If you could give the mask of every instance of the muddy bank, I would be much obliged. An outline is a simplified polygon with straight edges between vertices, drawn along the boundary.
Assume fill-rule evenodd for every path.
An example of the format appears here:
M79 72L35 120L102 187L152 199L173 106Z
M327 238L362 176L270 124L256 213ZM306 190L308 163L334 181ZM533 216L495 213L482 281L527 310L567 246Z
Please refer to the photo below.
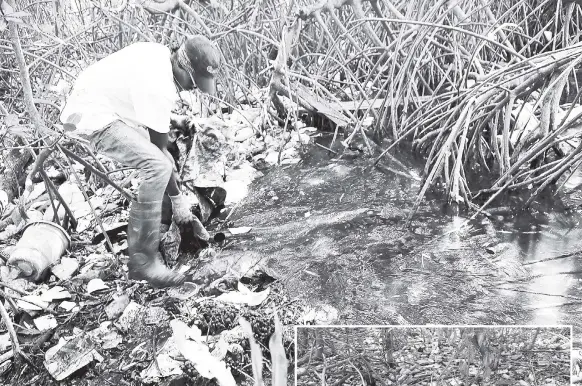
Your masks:
M235 272L250 275L256 270L265 271L282 282L292 297L300 298L320 313L316 317L320 323L365 324L581 324L575 319L581 304L577 293L582 273L577 252L582 249L582 231L579 226L580 213L549 212L538 216L514 215L511 210L498 209L491 218L481 217L459 232L455 230L470 216L447 214L442 208L442 201L428 200L423 204L407 230L403 227L419 187L417 179L368 169L369 161L362 156L339 158L315 145L305 149L301 163L273 169L254 182L247 197L231 216L231 227L253 227L249 233L230 241L219 253L215 261L198 271L200 279L212 271L224 271L227 267ZM407 167L414 168L413 160L400 159Z

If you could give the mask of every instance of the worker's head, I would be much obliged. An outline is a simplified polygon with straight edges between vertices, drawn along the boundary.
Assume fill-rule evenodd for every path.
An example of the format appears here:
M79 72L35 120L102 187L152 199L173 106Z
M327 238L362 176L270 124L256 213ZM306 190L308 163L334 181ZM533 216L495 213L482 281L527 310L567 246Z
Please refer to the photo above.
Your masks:
M186 40L172 55L172 64L174 75L178 84L185 90L189 90L197 87L202 91L209 94L214 95L216 91L215 75L221 64L221 57L218 48L207 38L201 35L194 35Z

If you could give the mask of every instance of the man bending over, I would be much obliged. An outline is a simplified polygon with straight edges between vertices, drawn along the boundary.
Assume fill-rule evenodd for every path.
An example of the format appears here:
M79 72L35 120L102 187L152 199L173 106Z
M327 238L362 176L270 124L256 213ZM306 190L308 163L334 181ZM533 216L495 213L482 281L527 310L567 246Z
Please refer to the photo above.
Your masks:
M179 224L192 223L197 234L208 240L209 236L197 217L191 213L190 204L182 194L178 185L175 164L167 149L171 112L181 90L190 90L196 87L207 94L214 94L216 90L214 73L221 64L219 52L206 37L198 35L188 38L174 53L162 44L147 42L135 43L116 52L91 65L79 75L60 117L65 129L88 140L96 151L113 159L126 166L135 168L139 171L141 179L137 199L131 203L128 228L129 279L146 280L154 287L178 286L185 281L185 276L167 267L162 260L159 250L162 200L166 191L171 199L174 219ZM139 127L145 127L149 133L149 139L144 130Z

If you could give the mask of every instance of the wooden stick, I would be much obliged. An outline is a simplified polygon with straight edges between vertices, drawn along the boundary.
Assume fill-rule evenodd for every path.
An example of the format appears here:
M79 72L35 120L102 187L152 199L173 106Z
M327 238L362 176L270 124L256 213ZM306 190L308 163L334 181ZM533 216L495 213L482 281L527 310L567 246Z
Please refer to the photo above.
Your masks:
M335 151L330 148L325 146L321 144L316 142L315 145L324 149L336 155L338 155L338 152Z
M82 182L77 173L72 166L71 160L67 159L67 161L76 180L80 190L89 206L100 228L105 239L107 244L112 252L114 252L113 246L109 237L105 229L102 221L100 216L96 213L95 209L88 196L85 189L82 185Z
M31 172L28 177L33 181L37 173L39 173L43 166L46 160L56 149L55 144L56 146L56 141L54 144L48 148L41 151L39 155L37 156Z
M27 296L28 294L28 293L22 290L5 283L0 281L0 286L7 288L23 296Z
M58 314L56 312L37 302L29 299L26 299L15 296L7 295L4 291L0 290L0 296L4 297L8 300L20 300L20 301L28 303L40 308L44 311L54 315Z
M102 179L107 183L117 190L130 202L134 200L134 198L122 188L114 182L104 173L100 171L92 165L87 162L80 157L69 150L59 146L59 149L68 157L79 163L90 170L93 173Z
M11 37L11 41L18 66L22 85L24 94L24 101L28 112L37 132L41 136L47 136L53 134L44 123L40 114L34 104L34 98L30 78L30 74L27 67L19 35L17 23L12 22L8 22L9 29ZM14 0L8 2L12 7L16 9Z
M1 355L0 356L0 364L1 364L12 358L13 358L14 354L14 350L10 350L5 353Z
M74 216L70 208L63 198L54 184L50 179L42 167L40 172L44 179L47 184L56 196L58 200L63 206L67 215L68 215L71 222L71 226L74 230L77 225L77 221Z
M21 349L18 340L14 327L6 309L1 301L0 302L0 315L2 318L8 331L10 338L12 342L14 352L19 353L20 353Z
M21 350L15 330L11 320L2 302L0 300L0 314L4 322L9 334L12 344L13 348L13 352L17 354L21 357L30 365L34 368L36 368L32 362L25 353Z

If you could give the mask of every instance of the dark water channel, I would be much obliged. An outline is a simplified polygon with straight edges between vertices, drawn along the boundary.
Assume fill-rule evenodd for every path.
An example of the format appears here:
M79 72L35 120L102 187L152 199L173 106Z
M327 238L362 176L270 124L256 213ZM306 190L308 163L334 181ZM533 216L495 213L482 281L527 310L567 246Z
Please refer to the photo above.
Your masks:
M266 270L284 282L291 295L304 300L325 316L323 322L343 324L565 324L582 325L577 316L582 308L582 253L582 215L577 212L552 211L539 215L513 215L511 211L493 210L493 218L481 217L459 232L459 227L468 216L448 213L442 210L442 201L430 199L423 204L407 230L403 228L420 185L416 180L376 170L366 171L370 161L364 157L349 157L340 159L315 145L307 150L300 164L275 168L254 183L250 194L232 216L236 227L248 226L253 228L248 235L233 242L221 252L220 261L238 271Z

